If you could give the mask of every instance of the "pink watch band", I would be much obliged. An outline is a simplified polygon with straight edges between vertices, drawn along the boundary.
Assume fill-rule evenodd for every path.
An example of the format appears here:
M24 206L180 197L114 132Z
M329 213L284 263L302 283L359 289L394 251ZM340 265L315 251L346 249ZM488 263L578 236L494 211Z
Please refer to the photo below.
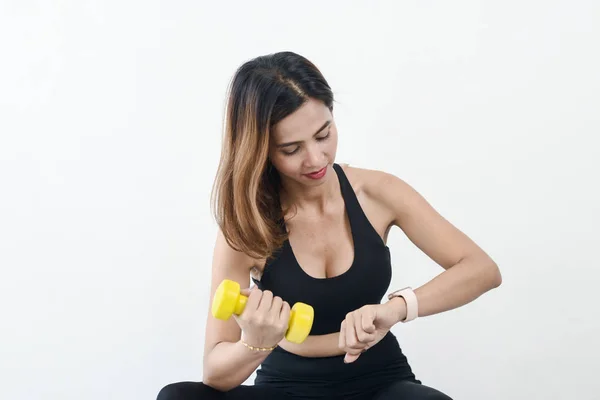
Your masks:
M411 287L407 287L393 292L388 295L388 300L390 300L394 297L402 297L405 301L407 308L407 314L405 319L400 322L406 323L413 320L418 317L418 303L417 298L414 292Z

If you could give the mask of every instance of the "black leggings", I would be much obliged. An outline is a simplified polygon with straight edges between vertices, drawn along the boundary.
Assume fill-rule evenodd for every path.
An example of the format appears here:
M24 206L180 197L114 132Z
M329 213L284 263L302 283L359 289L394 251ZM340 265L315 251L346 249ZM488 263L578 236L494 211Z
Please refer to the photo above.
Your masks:
M220 392L200 382L181 382L167 385L159 392L157 400L260 400L270 399L277 400L298 400L304 398L292 395L285 391L264 386L239 386L227 392ZM419 383L408 381L398 381L382 389L369 393L353 395L339 398L351 400L452 400L451 398L439 391ZM305 397L305 399L313 399L318 397Z
M167 385L160 392L157 400L206 400L299 399L382 400L452 400L448 396L437 390L424 385L416 379L394 335L390 332L376 345L364 353L353 363L345 364L342 356L314 358L301 357L278 348L265 359L258 370L254 385L250 386L242 385L226 392L216 390L200 382L180 382Z

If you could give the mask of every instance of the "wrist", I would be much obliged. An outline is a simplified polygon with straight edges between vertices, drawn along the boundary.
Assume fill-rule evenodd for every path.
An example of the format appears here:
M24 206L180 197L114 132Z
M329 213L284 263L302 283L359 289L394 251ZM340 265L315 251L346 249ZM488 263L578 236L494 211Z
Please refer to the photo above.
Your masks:
M254 350L252 345L249 346L246 342L241 339L235 343L235 345L240 347L242 351L253 359L257 360L261 360L267 357L272 351L273 350L267 351L260 351L255 348Z
M386 304L391 308L396 322L400 322L406 319L407 315L407 305L405 299L402 297L394 297L389 300Z

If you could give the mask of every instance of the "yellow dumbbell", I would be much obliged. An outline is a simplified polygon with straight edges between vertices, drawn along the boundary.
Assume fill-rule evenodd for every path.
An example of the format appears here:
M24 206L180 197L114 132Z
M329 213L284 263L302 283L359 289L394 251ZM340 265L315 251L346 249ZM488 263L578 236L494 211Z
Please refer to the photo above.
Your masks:
M240 315L243 311L247 302L248 298L240 293L240 286L237 282L225 279L218 287L215 293L211 309L213 317L223 320L227 320L233 314ZM295 343L302 343L310 333L314 318L314 310L312 306L300 302L293 305L291 310L288 328L285 336L288 341Z

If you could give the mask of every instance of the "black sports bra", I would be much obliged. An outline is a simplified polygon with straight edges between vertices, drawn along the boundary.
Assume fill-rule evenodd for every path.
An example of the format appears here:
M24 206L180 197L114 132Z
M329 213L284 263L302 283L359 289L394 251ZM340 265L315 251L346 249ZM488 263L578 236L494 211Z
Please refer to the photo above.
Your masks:
M261 279L252 278L259 289L272 291L274 295L279 296L292 306L297 302L304 302L314 307L315 315L311 335L319 335L338 332L346 314L368 304L379 304L389 287L392 273L390 251L363 212L354 191L341 167L337 164L332 164L337 175L349 220L354 244L354 259L350 269L340 275L329 278L316 278L309 275L300 267L288 239L265 266Z

